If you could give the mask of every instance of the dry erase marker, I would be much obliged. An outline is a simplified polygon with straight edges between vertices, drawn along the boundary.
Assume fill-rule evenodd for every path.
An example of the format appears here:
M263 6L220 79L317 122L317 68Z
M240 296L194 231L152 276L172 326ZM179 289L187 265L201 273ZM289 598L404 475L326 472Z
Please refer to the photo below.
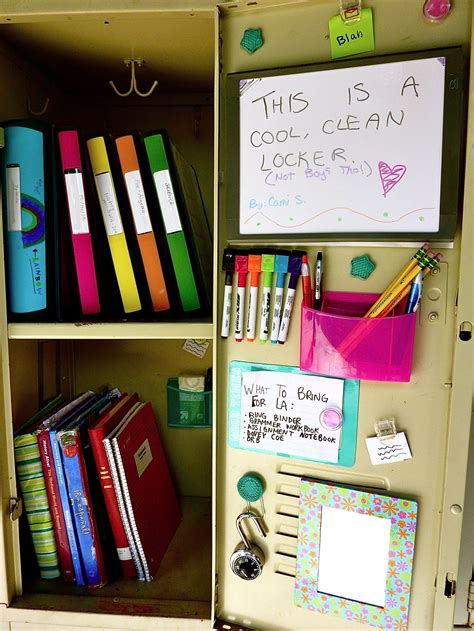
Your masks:
M307 255L303 255L302 258L301 270L303 289L303 302L304 306L309 307L313 307L313 295L311 285L311 279Z
M233 275L235 268L235 252L225 248L223 255L223 260L222 267L225 272L225 279L221 331L221 337L226 338L229 336L230 329L231 309L233 286Z
M235 270L238 274L237 293L236 308L235 331L235 340L240 342L243 338L244 320L245 296L248 267L248 256L240 254L235 256Z
M263 282L261 306L260 319L260 333L259 338L261 342L266 342L268 339L270 314L271 294L273 275L275 268L275 254L262 254L261 269L263 273Z
M275 257L275 271L277 274L274 300L271 335L271 342L277 344L280 327L283 298L286 274L288 270L289 258L289 254L277 254Z
M288 272L291 274L287 290L284 310L278 337L278 343L282 344L285 343L287 337L294 300L298 279L301 273L302 257L301 253L293 253L289 258Z
M315 309L320 310L322 305L322 285L323 269L322 252L318 252L317 257L315 271Z
M261 268L261 254L248 254L248 270L250 273L250 292L248 310L247 324L246 337L248 341L254 341L256 333L256 321L258 298L258 294L259 280Z

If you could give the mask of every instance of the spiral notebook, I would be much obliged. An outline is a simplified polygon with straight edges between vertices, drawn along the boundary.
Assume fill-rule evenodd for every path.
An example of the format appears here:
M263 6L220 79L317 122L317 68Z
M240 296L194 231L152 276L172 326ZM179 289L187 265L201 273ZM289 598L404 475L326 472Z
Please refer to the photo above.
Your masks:
M133 553L134 547L143 573L143 580L152 581L180 522L181 514L175 490L161 442L157 424L151 403L147 402L137 405L115 430L104 441L111 466L111 471L117 493L126 532ZM123 498L119 499L120 492Z

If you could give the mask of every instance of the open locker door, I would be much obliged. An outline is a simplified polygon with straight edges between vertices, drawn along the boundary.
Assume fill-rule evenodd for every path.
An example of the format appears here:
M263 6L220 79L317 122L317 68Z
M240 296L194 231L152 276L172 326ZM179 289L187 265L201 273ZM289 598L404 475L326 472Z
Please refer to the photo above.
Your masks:
M216 416L215 497L216 507L215 624L260 629L358 629L373 626L398 629L452 629L455 602L454 585L458 572L472 405L472 329L473 203L471 178L463 176L473 170L472 127L473 98L468 95L471 49L471 2L457 1L446 19L434 24L423 18L423 3L409 0L372 1L375 50L348 60L348 67L377 63L386 55L414 57L421 52L459 47L464 60L462 132L442 141L461 153L459 184L453 171L459 198L457 226L450 238L407 234L405 238L348 232L328 235L294 231L242 232L242 215L240 172L251 180L240 152L239 129L258 132L267 160L279 154L284 163L286 141L301 131L289 124L292 104L289 91L270 84L266 128L239 118L239 104L232 87L256 79L312 71L332 69L327 22L339 12L339 2L311 0L297 1L263 1L220 4L217 14L218 163L216 167L217 225L217 269L221 268L225 248L237 254L305 251L312 267L320 250L324 258L324 291L380 294L425 240L443 257L435 273L426 275L422 303L417 313L412 372L408 382L358 380L358 405L354 404L356 423L353 464L340 455L332 460L306 452L253 445L248 433L250 384L263 396L272 385L267 370L281 376L280 386L288 386L300 366L301 288L298 284L288 337L282 344L259 343L258 329L254 343L245 339L245 320L241 342L233 336L237 306L237 273L233 274L234 288L228 338L220 337L226 274L218 271L215 323ZM334 494L334 489L349 489L363 506L365 491L388 501L386 510L378 508L381 516L397 523L396 544L390 539L386 574L396 575L399 585L388 583L383 604L346 590L328 587L319 589L317 569L295 604L295 576L301 565L302 536L300 498L302 479L311 486L318 482ZM240 522L245 539L261 548L260 564L254 559L237 575L230 565L243 534L235 527L237 518L250 508L237 485L250 472L263 482L263 538L252 518ZM364 440L375 435L374 423L389 417L395 418L398 431L406 434L412 457L403 461L373 466ZM350 274L352 259L365 255L377 264L376 271L364 282ZM249 200L249 209L266 210L278 199L284 208L286 189L271 188L265 198ZM312 529L313 567L321 569L321 533ZM391 510L390 498L417 504L418 511ZM319 519L317 511L330 516L319 493L313 521ZM264 401L263 412L271 410L274 427L286 423ZM256 51L251 53L242 43L249 31ZM411 585L396 573L407 573L414 557ZM351 533L351 526L341 529L341 549ZM262 507L259 499L249 503L251 511L260 515ZM267 374L260 381L248 377L248 371ZM350 111L345 103L334 114L334 119ZM269 163L253 170L257 181ZM263 102L267 93L256 91L254 99ZM333 147L343 147L336 132ZM243 313L247 316L249 280ZM286 169L287 180L299 167ZM415 544L406 531L416 530ZM321 596L319 608L314 605L316 592ZM301 105L306 94L295 91ZM371 550L376 544L367 545L367 566ZM276 112L279 123L269 121ZM365 564L359 560L361 578ZM351 513L351 498L345 509ZM360 581L369 584L369 575ZM321 149L314 140L314 151Z

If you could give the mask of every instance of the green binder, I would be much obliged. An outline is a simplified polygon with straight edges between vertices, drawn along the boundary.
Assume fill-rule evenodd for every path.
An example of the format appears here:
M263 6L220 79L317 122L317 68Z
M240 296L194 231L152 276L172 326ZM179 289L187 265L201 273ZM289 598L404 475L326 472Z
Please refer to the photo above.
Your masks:
M164 131L147 134L143 137L146 154L153 179L155 191L158 199L173 267L183 311L191 311L208 308L209 296L206 285L206 278L212 278L211 236L209 226L200 195L192 195L195 201L199 197L197 205L189 201L189 189L190 173L195 177L194 171L179 155L169 142Z

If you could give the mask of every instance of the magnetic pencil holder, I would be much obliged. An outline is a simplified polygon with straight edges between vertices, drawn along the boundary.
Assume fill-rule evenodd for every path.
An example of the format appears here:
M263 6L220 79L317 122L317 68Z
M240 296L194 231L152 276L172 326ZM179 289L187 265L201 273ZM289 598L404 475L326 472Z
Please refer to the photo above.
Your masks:
M167 386L167 410L168 426L179 427L210 427L212 424L212 391L197 392L185 390L178 388L178 378L169 378Z
M325 292L321 311L302 306L300 348L300 368L306 371L335 377L384 381L409 382L411 373L416 320L416 313L404 314L405 301L401 302L390 316L378 318L364 318L363 316L378 298L378 294L339 292Z

